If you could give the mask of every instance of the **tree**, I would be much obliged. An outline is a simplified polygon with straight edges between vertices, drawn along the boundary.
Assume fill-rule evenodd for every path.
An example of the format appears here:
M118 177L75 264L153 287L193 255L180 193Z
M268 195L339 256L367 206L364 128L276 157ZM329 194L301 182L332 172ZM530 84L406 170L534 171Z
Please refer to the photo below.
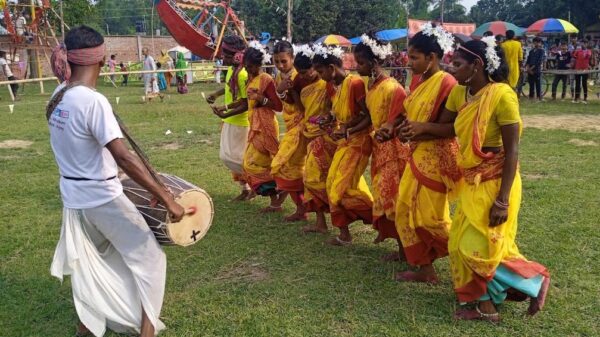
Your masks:
M70 0L68 1L63 1L63 20L68 26L73 27L78 25L85 24L95 29L102 31L101 26L101 20L96 7L89 0ZM59 13L60 1L58 0L54 0L50 3L54 9ZM57 19L53 24L57 27L61 26ZM23 1L29 3L30 5L30 1Z
M524 6L527 1L519 0L479 0L476 5L471 8L470 16L477 24L481 24L492 21L504 21L513 23L517 25L523 24L528 19L523 16L525 13Z
M467 14L467 9L457 0L444 0L444 15L443 17L445 22L468 22L471 20ZM430 18L437 19L441 18L441 1L438 1L433 8L429 14Z

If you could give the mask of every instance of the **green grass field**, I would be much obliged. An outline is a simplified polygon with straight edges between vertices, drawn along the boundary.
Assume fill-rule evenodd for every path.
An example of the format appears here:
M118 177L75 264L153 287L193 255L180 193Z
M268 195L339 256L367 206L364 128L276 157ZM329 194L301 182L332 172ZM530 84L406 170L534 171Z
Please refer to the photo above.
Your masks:
M479 322L454 322L451 317L456 305L446 258L435 263L443 282L437 286L398 283L392 280L394 272L408 267L404 264L379 262L378 257L394 249L395 243L372 244L375 234L369 226L354 224L351 228L356 240L352 246L343 248L324 246L324 236L300 234L299 225L282 223L280 214L261 216L257 211L268 203L260 198L244 205L227 202L238 190L218 158L219 120L211 114L200 96L200 91L212 91L216 85L194 85L185 96L174 94L162 103L142 104L142 87L114 89L103 85L99 89L114 103L118 95L121 102L116 109L158 170L179 176L207 190L215 201L216 215L212 228L201 242L189 248L167 247L168 263L167 287L162 316L168 328L161 336L543 336L600 336L600 330L600 192L600 101L586 106L567 103L523 103L522 114L525 119L534 114L548 116L541 125L546 129L526 128L520 153L524 187L518 242L521 250L528 258L541 262L551 270L553 281L545 310L533 319L524 316L527 303L509 303L501 308L503 323L497 326ZM0 336L73 336L77 317L73 306L69 278L62 284L48 273L60 228L62 207L58 187L58 173L49 144L44 107L49 95L40 95L37 87L30 85L11 115L5 87L0 92L0 236ZM596 131L569 131L579 123L584 128L593 128L595 120ZM9 140L31 141L31 145L18 148ZM587 123L581 123L577 117L587 115ZM293 210L288 200L285 212Z

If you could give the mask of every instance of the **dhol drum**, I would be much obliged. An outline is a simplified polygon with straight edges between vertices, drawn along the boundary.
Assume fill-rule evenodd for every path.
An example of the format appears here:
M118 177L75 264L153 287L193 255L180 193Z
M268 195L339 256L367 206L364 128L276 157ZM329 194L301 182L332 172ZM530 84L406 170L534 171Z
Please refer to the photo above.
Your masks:
M174 196L176 202L187 210L191 209L196 210L191 214L185 215L182 220L176 223L171 223L166 208L162 205L153 203L153 195L127 176L121 178L124 194L131 200L142 215L153 232L158 242L162 245L173 245L188 246L194 244L204 237L212 224L214 213L214 208L212 200L208 194L202 189L176 176L159 173L159 177Z

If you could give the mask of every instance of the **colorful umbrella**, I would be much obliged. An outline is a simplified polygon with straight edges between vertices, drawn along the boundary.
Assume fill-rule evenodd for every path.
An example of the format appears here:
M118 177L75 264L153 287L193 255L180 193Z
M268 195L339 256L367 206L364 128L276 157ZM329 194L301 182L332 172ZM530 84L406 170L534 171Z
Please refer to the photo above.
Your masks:
M551 18L546 19L542 19L537 21L527 28L527 33L540 34L550 34L565 33L569 34L578 33L579 31L576 27L566 20Z
M472 33L472 37L481 38L485 32L490 31L495 35L499 34L505 36L507 30L513 30L516 36L520 36L524 33L523 29L509 22L499 21L495 21L491 22L488 22L481 25Z
M322 37L315 41L315 43L319 43L327 45L349 46L353 45L352 44L348 39L342 36L338 35L327 35Z

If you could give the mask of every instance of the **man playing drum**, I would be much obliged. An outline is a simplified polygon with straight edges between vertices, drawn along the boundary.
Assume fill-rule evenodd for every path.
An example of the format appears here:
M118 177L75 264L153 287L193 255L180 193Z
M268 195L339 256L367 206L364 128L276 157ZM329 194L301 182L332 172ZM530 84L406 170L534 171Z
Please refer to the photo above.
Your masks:
M154 195L169 211L171 221L176 222L183 217L185 210L174 201L171 195L156 183L140 160L130 153L122 140L123 136L108 100L95 89L100 70L104 65L106 52L102 35L85 25L72 29L65 37L65 46L58 46L52 56L53 71L63 83L56 90L50 102L47 114L51 144L60 173L60 189L64 207L61 233L52 264L50 274L62 280L64 275L71 275L74 304L80 320L77 335L103 336L107 327L119 333L133 332L149 337L165 327L159 319L163 300L166 274L166 257L141 214L123 193L121 182L117 177L119 165L127 175Z

